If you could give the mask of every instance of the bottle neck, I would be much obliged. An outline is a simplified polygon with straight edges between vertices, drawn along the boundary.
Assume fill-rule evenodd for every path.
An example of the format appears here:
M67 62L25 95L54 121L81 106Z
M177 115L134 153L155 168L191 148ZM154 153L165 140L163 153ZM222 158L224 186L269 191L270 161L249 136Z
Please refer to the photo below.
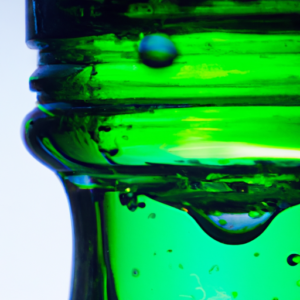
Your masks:
M114 283L113 276L110 265L110 257L108 245L108 238L105 226L103 205L104 197L104 191L97 189L80 189L67 180L61 179L64 185L69 201L72 220L73 238L73 267L72 276L71 295L70 299L75 300L82 300L117 299Z

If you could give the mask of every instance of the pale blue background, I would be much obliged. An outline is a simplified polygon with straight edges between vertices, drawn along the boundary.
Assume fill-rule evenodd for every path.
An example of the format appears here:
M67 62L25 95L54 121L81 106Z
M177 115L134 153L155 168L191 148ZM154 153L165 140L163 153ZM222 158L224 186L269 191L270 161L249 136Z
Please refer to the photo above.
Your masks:
M28 79L36 67L37 55L36 51L28 49L25 44L25 0L0 0L0 46L0 69L1 107L0 111L1 139L0 185L1 189L0 200L0 300L68 300L70 287L72 250L72 238L69 208L64 189L54 173L39 163L28 154L21 140L20 130L22 121L27 113L34 108L36 99L35 94L29 91Z

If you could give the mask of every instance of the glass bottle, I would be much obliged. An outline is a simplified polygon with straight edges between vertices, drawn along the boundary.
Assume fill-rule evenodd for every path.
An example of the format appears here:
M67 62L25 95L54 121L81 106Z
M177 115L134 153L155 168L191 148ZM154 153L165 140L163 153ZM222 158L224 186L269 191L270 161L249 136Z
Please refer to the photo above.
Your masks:
M39 50L38 68L30 78L30 89L37 92L37 106L24 120L23 140L28 150L37 159L59 175L68 194L73 222L74 251L71 300L193 299L299 300L300 284L299 265L300 243L298 239L300 191L299 179L300 151L299 129L300 5L299 1L250 1L152 0L146 1L120 0L27 0L27 46Z

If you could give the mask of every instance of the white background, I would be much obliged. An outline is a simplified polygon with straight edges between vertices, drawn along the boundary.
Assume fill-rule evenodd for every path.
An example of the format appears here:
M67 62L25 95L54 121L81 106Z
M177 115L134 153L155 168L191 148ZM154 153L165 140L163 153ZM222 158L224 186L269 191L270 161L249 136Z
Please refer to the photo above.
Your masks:
M1 190L0 199L0 300L69 300L71 274L72 242L71 222L68 201L62 185L54 173L31 157L23 145L21 138L21 124L26 114L30 112L35 106L36 98L35 94L29 91L28 79L36 68L37 56L37 51L28 49L25 43L25 0L0 0L0 81L1 95L0 122L1 128L0 141L0 186Z

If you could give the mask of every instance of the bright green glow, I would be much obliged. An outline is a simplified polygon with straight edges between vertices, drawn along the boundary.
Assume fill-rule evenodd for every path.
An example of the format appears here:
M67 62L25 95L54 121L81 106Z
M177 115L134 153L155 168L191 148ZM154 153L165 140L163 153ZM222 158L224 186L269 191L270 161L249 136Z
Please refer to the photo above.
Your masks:
M230 74L244 75L250 72L248 69L248 71L232 70L223 70L223 69L220 65L216 64L206 65L208 64L204 64L200 65L186 65L180 69L181 70L177 73L175 77L172 77L172 79L181 79L179 80L186 79L211 79L221 77L226 77Z
M227 223L227 221L222 219L220 219L219 222L220 225L226 225Z
M213 55L201 55L180 56L185 63L183 67L179 58L172 65L167 68L161 69L152 69L142 64L126 62L119 64L99 64L94 67L98 74L93 77L93 81L89 80L85 72L77 75L76 82L81 82L88 81L88 85L94 88L93 97L97 97L103 99L116 98L120 99L133 97L138 98L147 98L151 97L156 98L178 98L221 97L289 95L297 95L299 92L299 81L297 77L300 73L300 63L297 55L293 54L277 55L269 55L269 58L260 57L258 54L241 55L211 56ZM281 67L283 58L285 62L285 68ZM101 85L102 89L97 91L95 87ZM119 85L119 81L126 82L126 85ZM137 90L132 88L138 86ZM270 87L266 90L266 86Z
M259 212L255 211L250 211L248 215L250 216L248 217L255 218L262 216L261 215Z
M285 181L299 181L299 177L294 175L295 174L285 174L281 175L275 174L270 174L267 176L260 174L256 174L252 177L249 177L245 176L242 178L234 178L236 179L229 178L222 178L214 180L216 182L244 182L250 184L259 184L264 185L267 187L272 186L272 185L276 180L276 182ZM228 174L218 174L224 177L228 176L226 175ZM210 177L209 176L205 179L209 180ZM266 203L263 205L267 205ZM210 174L211 175L215 173Z
M27 133L30 126L30 122L31 123L33 119L30 119L26 122L25 127L25 132Z
M287 158L300 159L300 148L296 150L292 150L278 149L261 145L251 145L246 143L224 142L210 142L208 143L202 142L199 143L189 147L184 146L182 147L171 148L168 150L169 152L185 158L193 158L201 155L201 158L212 158L212 156L218 158L255 158ZM225 148L226 154L223 154Z
M211 214L214 216L220 216L223 214L221 212L217 211L216 211Z
M43 138L42 142L45 147L57 158L63 163L66 163L67 162L65 158L57 151L48 138Z
M224 103L244 103L243 97L251 97L247 104L259 102L277 103L279 97L287 96L292 98L288 100L297 103L300 90L300 62L298 58L300 36L293 34L260 34L222 32L200 33L195 32L183 35L175 35L169 36L178 49L179 55L169 67L156 69L148 67L139 61L138 46L139 42L126 39L120 40L113 34L60 41L56 40L50 42L57 48L57 58L66 61L74 61L88 57L93 63L94 68L90 65L82 65L70 67L69 73L60 75L51 79L55 83L53 89L49 93L58 101L82 100L97 103L112 99L117 102L129 102L133 99L148 102L169 103L179 98L186 103L220 104ZM255 97L266 97L264 101ZM36 76L31 80L39 80Z
M89 185L85 185L77 184L78 183L74 184L74 185L83 190L86 189L92 189L100 187L100 186L96 184Z
M299 264L300 262L300 256L297 256L292 259L294 263L295 263Z
M56 115L46 109L43 105L39 104L37 107L43 112L48 115L52 117Z
M62 163L66 166L71 168L73 169L77 169L78 167L77 165L67 160L62 154L58 152L54 146L52 144L49 139L45 137L42 140L43 145L45 146L47 150L49 150L51 154L55 157ZM81 169L83 169L82 166Z
M108 299L107 294L107 272L105 263L104 259L103 248L102 231L101 224L101 218L100 214L99 203L95 201L96 225L97 223L97 242L98 258L98 262L100 266L102 272L101 272L103 276L102 285L103 283L103 300L107 300Z
M108 163L103 156L99 151L96 142L92 140L88 132L85 132L81 129L77 129L79 130L70 131L66 133L63 132L54 134L55 140L62 150L65 153L69 156L74 158L79 161L83 161L89 163L95 163L104 165L108 165Z
M265 232L255 240L243 245L230 245L222 244L209 237L194 221L187 213L157 202L144 196L139 196L137 201L146 203L145 209L137 209L134 213L121 205L116 193L109 193L105 198L104 205L105 221L109 238L109 249L118 299L122 300L138 298L143 300L160 299L206 299L234 299L251 300L256 299L265 300L277 298L283 300L298 299L292 296L299 295L298 287L296 283L299 279L298 266L291 268L286 261L290 249L296 252L300 252L299 240L295 238L295 233L291 228L299 227L300 206L293 207L283 212L275 218ZM132 277L132 269L139 269L139 277ZM213 266L218 266L219 271L209 273ZM156 218L148 218L151 213L156 213ZM247 269L247 276L237 276L237 274L244 274ZM252 254L259 253L259 257ZM168 252L171 248L172 253Z
M300 129L299 121L300 107L260 106L250 106L248 107L215 107L211 109L200 107L176 109L160 109L143 113L117 115L104 119L100 117L88 120L75 116L69 121L70 125L76 120L76 126L73 131L60 129L53 133L53 137L60 148L69 156L84 162L108 165L107 161L100 152L99 147L107 152L117 149L118 153L111 158L117 163L129 165L146 165L146 162L179 164L184 165L191 164L190 160L197 160L202 163L222 166L237 164L252 165L254 160L270 160L279 164L283 160L300 161L300 139L294 138L299 135ZM109 127L110 131L97 131L100 126ZM97 125L92 128L88 127L91 122ZM91 137L90 132L94 132L95 139Z
M194 13L205 14L220 14L224 15L229 14L227 15L244 14L258 14L271 13L275 13L282 12L280 13L296 12L300 12L300 6L298 1L281 1L263 0L255 5L248 5L244 2L224 1L211 1L212 6L200 6L195 9Z

